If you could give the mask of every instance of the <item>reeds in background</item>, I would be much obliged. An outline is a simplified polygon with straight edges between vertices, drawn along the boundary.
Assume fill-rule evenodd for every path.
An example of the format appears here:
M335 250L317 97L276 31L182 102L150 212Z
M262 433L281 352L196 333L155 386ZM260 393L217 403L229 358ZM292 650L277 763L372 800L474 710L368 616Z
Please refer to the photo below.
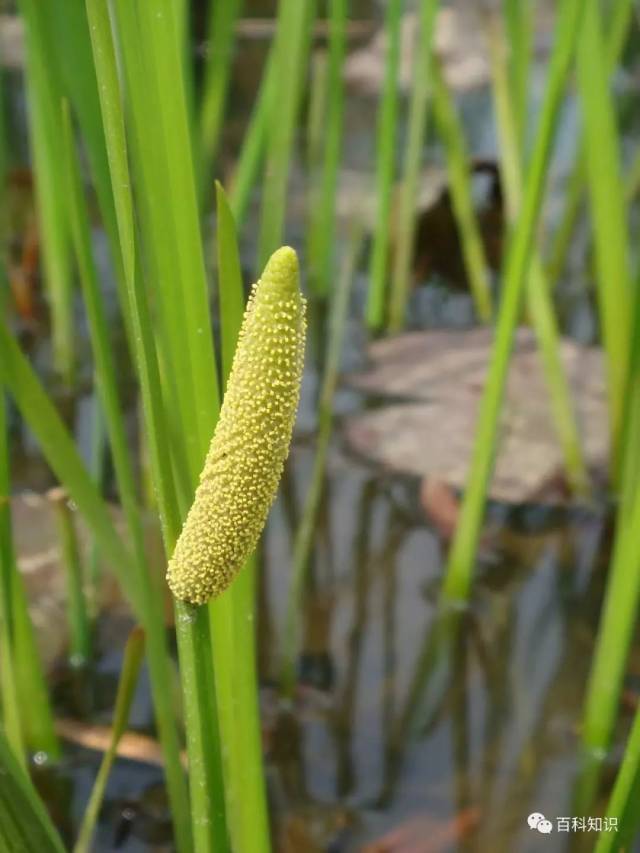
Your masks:
M640 411L638 403L640 307L637 276L631 277L626 197L622 184L619 136L614 108L608 95L608 81L612 67L607 58L600 14L594 5L585 17L581 38L579 65L580 94L585 116L585 157L596 260L596 273L603 342L607 361L611 443L611 481L619 496L615 537L603 608L584 710L583 744L585 751L581 776L577 785L576 804L588 808L594 799L605 754L610 745L617 716L626 663L637 620L640 597L640 551L637 538L637 525L640 520L640 492L638 474L637 432L640 427ZM612 27L611 53L620 52L628 19L626 6L623 2L618 27ZM620 791L618 787L613 806L620 808ZM623 778L631 771L625 764Z
M303 4L294 0L280 0L278 8L278 23L274 46L274 88L278 99L271 102L268 123L260 232L258 246L257 270L261 270L272 252L281 244L284 231L287 190L292 151L306 73L311 31L315 18L315 0Z
M439 5L438 0L424 0L420 5L419 27L415 37L413 75L409 107L407 137L403 166L403 174L397 228L398 236L394 254L389 307L389 331L397 331L404 327L408 297L411 283L411 263L415 246L416 210L419 180L426 134L433 61L433 40L436 17Z
M314 178L309 200L308 253L309 278L310 288L319 296L326 296L332 290L333 260L335 255L334 246L336 237L335 216L335 205L343 140L344 100L343 66L346 50L346 28L348 17L348 3L344 0L330 0L330 38L326 74L326 105L320 116L320 127L327 128L322 135L322 167Z
M74 668L81 668L87 665L91 657L91 630L85 591L85 574L73 514L68 504L68 496L64 489L58 487L50 490L47 495L50 502L55 519L62 565L66 573L67 610L70 630L69 659Z
M527 285L527 304L540 351L559 443L562 447L568 480L575 494L584 497L588 494L590 486L587 468L569 386L560 356L560 336L552 296L552 289L546 275L539 252L534 245L531 253L530 270ZM506 202L508 227L505 242L510 239L509 231L515 227L522 202L522 173L520 136L518 116L509 77L509 62L506 54L504 33L498 15L489 20L487 31L492 70L494 101L500 149L501 174Z
M207 50L199 110L199 133L200 173L198 185L201 193L210 185L213 166L219 145L224 120L233 61L235 26L242 9L243 0L228 0L228 2L212 4L209 11Z
M625 200L622 184L619 143L614 107L609 94L609 65L607 61L601 16L597 3L589 3L586 9L577 51L577 75L585 128L585 156L595 248L596 277L603 346L606 354L608 391L610 408L611 468L613 483L619 482L620 446L623 424L629 362L631 327L630 323L632 302Z
M493 308L487 261L474 207L471 183L471 169L464 131L437 60L433 60L431 67L434 114L439 133L444 145L453 208L461 240L462 252L477 315L482 322L488 322L492 319Z
M539 117L523 193L522 207L517 226L512 232L504 265L501 303L497 318L494 346L478 418L476 437L462 510L449 559L443 591L446 600L468 600L472 574L486 500L487 489L492 472L499 429L499 419L515 329L520 319L528 267L541 207L557 117L574 53L583 7L577 0L563 0L559 7L554 48L550 60L545 94Z
M38 216L42 238L44 272L51 315L53 361L56 370L67 385L72 385L75 368L73 304L73 295L69 231L63 209L64 179L61 167L63 160L61 147L62 131L60 111L57 107L63 95L61 73L53 47L53 33L51 27L51 17L40 4L27 0L23 0L21 11L26 27L26 61L32 154L36 179Z
M116 757L119 742L126 729L144 655L144 631L133 628L127 641L115 703L110 743L104 755L96 777L89 801L84 813L77 840L73 849L74 853L90 853L93 834L105 793L110 772Z
M401 0L389 0L386 7L385 26L386 44L384 84L378 111L376 143L376 218L369 270L370 278L366 314L367 324L372 331L383 329L385 322L385 308L387 301L387 291L390 233L390 221L393 185L396 169L397 126L399 117L398 84L402 4Z
M586 181L585 143L583 138L580 143L574 165L566 184L565 201L560 221L551 236L551 246L549 250L547 263L549 279L553 282L558 282L564 273L569 251L583 203ZM633 0L620 0L613 4L611 18L607 23L606 38L606 58L608 75L612 75L619 63L629 32L633 14ZM600 71L604 71L601 64Z

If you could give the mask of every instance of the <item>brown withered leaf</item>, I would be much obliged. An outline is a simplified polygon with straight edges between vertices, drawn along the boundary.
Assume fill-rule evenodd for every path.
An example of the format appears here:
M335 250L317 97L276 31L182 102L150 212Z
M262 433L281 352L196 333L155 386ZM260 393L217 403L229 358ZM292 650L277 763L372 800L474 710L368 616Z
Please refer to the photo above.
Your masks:
M91 750L99 752L106 752L110 745L112 736L111 726L88 724L82 721L65 718L55 720L55 728L58 736L67 741ZM161 767L164 763L162 749L158 741L151 737L127 730L120 738L117 749L117 756L131 760ZM186 752L182 752L181 757L183 765L187 766Z
M390 400L386 405L351 416L344 426L351 449L390 470L438 479L455 489L463 490L476 431L477 415L491 351L492 331L486 327L467 331L445 330L409 333L372 343L369 352L371 365L366 372L346 378L349 386ZM525 327L517 332L502 415L496 467L489 495L500 502L521 503L534 498L540 502L557 502L557 491L548 499L546 487L563 467L563 459L550 408L549 397L533 332ZM607 401L602 351L564 339L561 344L561 357L570 386L588 467L601 470L608 456Z

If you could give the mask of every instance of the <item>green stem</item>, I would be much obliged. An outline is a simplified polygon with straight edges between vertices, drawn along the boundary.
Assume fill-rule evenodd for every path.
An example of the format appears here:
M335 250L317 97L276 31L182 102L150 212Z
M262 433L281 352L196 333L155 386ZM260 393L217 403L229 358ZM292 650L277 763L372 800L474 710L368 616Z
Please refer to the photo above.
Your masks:
M250 558L228 591L209 604L210 625L216 658L215 674L221 737L225 744L225 794L230 817L230 831L234 849L241 853L267 853L271 848L263 762L255 654L256 633L254 615L255 591L255 558ZM244 311L244 298L235 224L223 187L217 183L217 224L218 288L220 300L220 324L222 332L222 379L225 389L233 360Z
M130 634L125 649L124 658L118 685L109 745L105 752L98 771L89 800L84 812L80 829L72 853L90 853L92 837L104 797L107 783L117 752L119 742L126 729L144 655L144 631L134 628Z
M439 0L422 0L420 8L420 28L414 45L415 57L409 114L403 181L401 193L389 310L389 331L399 331L404 326L407 302L411 281L411 264L414 250L416 223L416 206L424 140L426 134L432 59L432 47L434 26Z
M192 825L195 853L222 853L231 849L228 838L218 721L216 711L217 703L208 612L206 607L194 607L181 601L175 601L176 630L185 713L190 782ZM172 552L175 541L167 540L165 547L168 553Z
M233 58L234 37L235 23L242 10L242 0L227 0L227 2L209 4L208 52L204 71L203 92L200 108L199 123L201 170L200 193L209 192L208 187L213 165L217 151L223 122Z
M330 0L330 35L327 80L328 107L326 117L326 133L322 169L316 181L311 201L311 218L309 228L308 256L309 260L309 279L314 292L324 297L330 290L333 267L335 235L335 202L342 143L344 112L344 95L342 72L346 48L346 29L348 10L346 0Z
M590 675L584 712L583 743L587 749L579 787L579 805L589 806L595 792L602 763L612 737L623 683L625 667L635 628L640 598L640 550L638 546L637 533L640 516L640 491L638 475L640 464L637 437L640 430L640 317L640 297L636 280L635 310L632 339L632 349L623 438L624 454L621 467L623 477L617 516L614 546L592 668Z
M595 848L595 853L610 853L621 850L629 849L633 842L634 833L636 832L640 815L637 808L638 798L640 794L640 709L635 715L632 727L626 744L622 763L617 776L606 813L606 818L617 820L617 831L601 832Z
M4 392L0 390L0 703L2 710L2 719L8 740L18 761L24 763L25 758L22 727L19 706L19 694L14 670L15 657L12 612L12 588L15 582L15 562L11 529L9 463L6 415L6 405Z
M535 19L536 9L534 4L521 2L521 0L504 0L504 12L507 28L509 51L509 67L511 83L510 87L517 130L517 150L522 152L527 138L530 77L530 69L535 31Z
M627 226L619 152L619 142L614 105L610 97L607 60L598 4L590 1L586 6L577 52L578 82L585 124L585 159L594 231L598 299L603 343L606 359L611 445L611 466L612 478L615 483L620 476L621 442L630 349L631 288Z
M241 827L243 842L239 849L245 853L268 853L271 849L265 768L264 769L256 655L257 629L255 610L258 562L254 554L243 568L230 591L234 600L234 646L239 652L234 673L234 694L236 698L236 727L238 732L239 762L241 769L242 789L241 793L243 816Z
M400 34L403 0L389 0L386 7L385 30L387 41L384 82L378 115L378 124L376 140L377 154L376 177L376 196L377 212L370 266L370 278L366 314L367 326L373 330L379 330L384 326L389 252L389 222L391 213L392 193L395 170L396 137L398 110L398 76L400 49Z
M584 193L587 176L585 153L585 140L584 135L580 140L573 168L569 177L565 194L566 200L561 220L555 231L547 265L548 277L551 282L559 281L565 269L568 254L584 197ZM633 16L633 0L620 0L613 5L611 21L606 44L606 58L610 75L614 72L619 62L629 31Z
M268 133L268 126L277 84L276 44L274 44L269 53L256 101L235 168L229 196L230 204L236 224L239 228L245 220L251 196L265 152Z
M328 90L328 68L327 53L323 48L315 51L311 58L309 89L305 134L305 164L310 174L311 181L315 179L319 173L322 155L323 130L327 112Z
M103 414L99 399L95 396L92 414L91 444L89 469L99 491L104 493L105 465L105 455L107 438ZM100 552L96 543L92 540L89 551L87 570L87 577L89 593L89 608L92 618L96 618L99 607L99 592L101 572L100 561ZM97 376L93 379L96 386L99 381Z
M494 345L479 413L477 431L471 459L466 492L447 568L443 591L444 599L466 601L470 591L473 565L479 538L488 487L493 470L498 434L498 425L516 327L519 320L529 261L540 211L556 120L572 58L583 6L582 0L564 0L559 6L555 45L550 63L547 86L534 143L518 226L512 234L505 265L503 292L496 328Z
M470 161L463 129L454 104L439 67L438 62L434 57L431 66L433 85L433 103L435 119L444 144L452 202L456 221L460 232L463 257L478 317L484 322L488 322L492 319L493 308L486 255L474 207L471 183Z
M68 496L64 489L56 488L49 491L47 495L52 505L55 514L62 564L66 574L67 607L70 630L70 661L74 667L86 666L91 656L91 632L84 591L84 578L76 529L68 502Z
M62 187L59 106L62 93L59 70L48 44L49 37L37 4L32 0L21 0L20 7L26 30L26 62L32 150L36 176L36 191L40 233L43 250L43 264L51 312L54 366L67 384L72 385L74 372L74 358L73 298L68 235L62 208L64 195Z
M28 603L23 580L20 574L16 570L13 580L12 599L15 672L26 743L32 752L39 753L51 761L60 759L61 749L55 731L52 707L34 628L28 608Z
M263 268L268 258L281 243L284 227L288 181L296 124L298 116L305 73L309 31L315 11L315 2L301 3L297 0L280 0L276 41L276 88L279 108L271 110L261 217L257 265L259 269Z
M52 823L45 807L26 772L20 765L0 728L0 809L0 848L9 851L38 851L38 853L64 853L65 849L61 839Z
M563 452L569 480L576 494L585 494L589 487L589 478L582 450L578 427L572 404L570 391L560 354L560 338L549 286L538 251L533 247L527 292L528 304L541 353L544 372L550 396L553 419ZM515 226L520 208L522 192L522 168L519 155L517 126L509 84L508 67L504 51L504 34L497 17L490 19L488 35L492 69L494 95L500 144L502 178L506 194L507 217L511 229Z
M584 712L582 739L586 752L577 798L576 807L586 811L591 807L596 793L600 772L614 729L627 656L634 632L640 594L640 555L637 536L640 523L640 489L636 485L635 494L627 506L621 505L607 588L592 668L590 675Z

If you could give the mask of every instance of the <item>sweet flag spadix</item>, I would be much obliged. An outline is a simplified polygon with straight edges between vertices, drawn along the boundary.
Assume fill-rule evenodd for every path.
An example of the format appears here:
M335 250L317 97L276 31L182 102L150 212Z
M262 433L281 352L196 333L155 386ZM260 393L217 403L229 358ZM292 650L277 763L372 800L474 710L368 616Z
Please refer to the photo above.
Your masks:
M248 301L219 418L192 505L168 565L167 580L174 595L179 599L195 604L203 604L226 589L256 545L276 493L290 445L302 378L306 324L306 304L299 287L299 268L295 251L286 246L273 253Z

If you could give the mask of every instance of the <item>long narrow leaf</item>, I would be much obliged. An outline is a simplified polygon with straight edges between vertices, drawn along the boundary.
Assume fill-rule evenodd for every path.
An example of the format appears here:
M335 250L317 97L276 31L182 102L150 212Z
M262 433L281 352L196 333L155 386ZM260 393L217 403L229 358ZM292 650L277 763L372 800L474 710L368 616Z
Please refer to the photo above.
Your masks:
M91 842L103 800L109 776L116 757L119 742L126 729L133 699L144 655L144 632L140 629L134 629L130 634L126 644L124 657L118 685L109 745L104 755L87 805L74 849L74 853L88 853L91 849Z
M620 165L619 141L614 110L609 91L607 63L598 3L587 3L579 40L578 59L578 79L585 122L585 151L596 254L598 297L607 370L612 451L612 472L614 479L618 477L630 343L631 293L626 212Z
M256 181L265 155L268 133L268 125L276 90L277 76L276 49L275 42L269 53L255 104L236 165L229 193L229 202L237 227L241 227L245 219L249 205L252 190Z
M420 25L414 48L415 52L414 71L409 112L407 139L403 170L403 178L398 219L397 244L395 248L389 309L389 327L391 331L399 331L404 323L411 276L411 263L414 249L416 224L416 205L424 142L426 133L432 58L434 27L439 0L422 0L420 7Z
M342 140L344 101L342 70L346 49L346 30L348 7L346 0L331 0L330 11L330 41L327 76L328 103L323 164L321 173L317 176L315 190L311 199L311 216L309 228L309 274L312 288L320 295L325 295L329 292L333 267L335 235L335 205Z
M50 304L55 367L68 384L72 383L74 371L74 342L72 292L69 237L63 210L63 175L61 171L61 129L59 105L62 94L60 74L51 45L51 34L47 28L41 5L33 0L21 0L21 10L26 26L26 47L28 94L32 149L36 178L36 189L39 225L43 251L43 265Z
M188 437L170 432L162 397L157 357L146 294L139 273L141 269L134 239L134 219L127 158L127 145L116 64L107 5L101 0L89 0L95 63L100 85L102 108L131 313L135 331L137 367L142 390L152 474L158 498L167 556L172 553L181 525L181 512L174 486L171 455L172 442L181 442L190 461L192 484L197 456L204 456L205 449L199 445L204 409L215 419L217 404L217 387L206 296L199 270L203 252L199 243L191 272L196 277L182 282L191 292L192 305L204 298L198 317L185 313L187 325L176 328L183 333L182 344L202 336L205 342L194 347L194 353L207 345L210 352L198 366L198 376L203 379L208 368L208 384L197 403L186 398L178 417L196 422ZM176 625L187 726L193 839L198 851L227 848L227 835L209 628L206 610L191 608L176 602ZM173 106L175 120L184 125L175 132L180 139L186 131L186 116L173 11L164 3L150 11L166 16L164 21L149 23L143 42L136 41L141 26L131 5L120 3L118 21L120 38L127 41L128 84L136 87L147 78L140 78L139 53L143 53L143 67L165 62L179 79L169 87L182 102ZM185 183L185 196L171 216L187 205L190 220L198 216L190 163L173 169L174 191L182 178ZM153 234L147 248L153 255L153 270L159 270L160 234ZM177 141L167 123L169 115L163 115L164 155ZM186 833L182 792L175 792L180 795L180 831ZM162 353L161 363L166 367L171 354L170 348ZM186 246L199 239L199 224ZM154 56L163 44L168 54ZM148 108L141 102L139 119ZM138 145L144 128L138 127ZM190 150L176 155L189 157ZM158 116L150 116L155 125ZM208 443L210 432L203 439Z
M24 746L17 684L15 676L14 644L12 626L12 588L16 581L15 562L11 526L10 503L9 462L5 393L0 390L0 705L7 738L18 760L24 761Z
M576 493L583 494L588 490L589 480L569 386L560 353L560 337L549 284L538 252L534 246L532 253L527 291L528 305L538 341L556 429L563 452L568 478ZM522 166L519 150L517 118L504 53L504 34L495 16L490 22L488 34L493 80L493 87L500 145L502 181L505 189L507 216L510 229L517 222L522 196Z
M473 201L470 161L463 129L454 104L437 62L434 58L431 67L433 86L433 103L435 119L444 145L453 208L461 239L462 253L477 313L484 323L491 319L493 310L487 259Z
M272 109L269 118L269 139L266 162L266 173L263 194L257 267L262 269L270 255L282 241L285 217L287 188L294 137L303 86L308 32L315 9L314 0L302 3L297 0L280 0L275 54L278 108Z
M215 668L221 735L226 745L225 756L225 784L227 800L232 815L231 830L234 849L268 853L270 846L269 826L263 761L255 655L256 638L254 613L255 607L255 558L250 558L229 590L209 605L212 639L218 653ZM222 367L224 388L230 372L244 311L244 299L235 225L226 195L221 185L217 183L217 244L220 305L220 324L222 331Z
M15 758L2 730L0 728L0 849L7 851L36 851L40 853L64 853L64 846L30 780Z
M561 220L554 233L547 266L550 282L557 282L563 273L576 225L582 206L586 181L585 138L582 136L573 168L569 177L565 193L565 204ZM607 37L606 51L608 72L612 74L619 63L621 54L629 32L633 16L633 0L618 0L613 4Z
M626 850L632 845L640 820L640 814L637 805L640 794L640 711L637 711L626 745L623 758L606 812L606 819L612 824L614 820L617 821L616 831L601 832L595 848L595 853L612 853L612 851Z
M384 85L379 108L376 142L377 157L376 174L376 200L377 208L375 232L370 264L370 279L366 315L368 327L376 331L384 326L389 252L389 220L391 211L392 189L395 172L395 163L398 99L398 79L401 14L403 6L402 0L388 0L385 21L385 30L387 40Z
M216 2L209 5L209 26L208 49L203 78L203 89L199 119L201 176L201 194L206 192L218 146L226 104L232 65L235 25L242 8L242 0L227 0L227 2Z
M492 475L497 444L499 419L515 331L520 315L528 265L541 205L557 116L574 51L576 36L584 5L581 0L563 0L557 12L556 41L550 64L547 86L536 133L518 226L512 235L505 267L502 300L496 328L495 340L478 418L478 424L462 510L450 556L443 591L445 599L466 600L469 594L473 566L483 517L488 485Z

